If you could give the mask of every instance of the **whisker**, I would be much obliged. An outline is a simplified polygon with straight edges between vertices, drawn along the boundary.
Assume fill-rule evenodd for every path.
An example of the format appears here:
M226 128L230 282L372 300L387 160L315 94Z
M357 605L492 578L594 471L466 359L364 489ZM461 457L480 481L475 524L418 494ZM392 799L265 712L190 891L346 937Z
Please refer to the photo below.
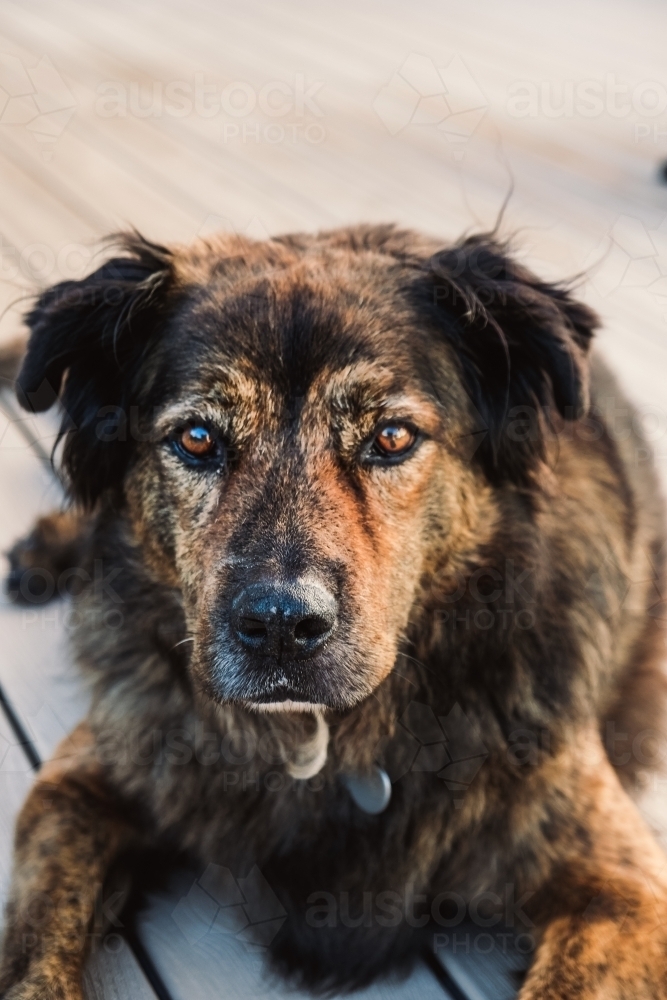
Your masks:
M399 651L397 655L415 664L419 668L432 674L437 673L434 669L418 659L403 651ZM407 677L404 677L405 680L411 680ZM396 673L396 668L394 668Z
M172 647L171 648L172 650L185 643L189 642L193 642L195 641L194 637L188 637L178 642Z

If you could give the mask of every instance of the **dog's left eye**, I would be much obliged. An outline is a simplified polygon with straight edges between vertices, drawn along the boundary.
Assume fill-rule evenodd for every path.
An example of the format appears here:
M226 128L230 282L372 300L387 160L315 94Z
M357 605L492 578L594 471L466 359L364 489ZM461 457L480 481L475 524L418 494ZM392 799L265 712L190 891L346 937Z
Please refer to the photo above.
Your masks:
M195 424L177 432L172 441L174 449L180 457L191 463L200 464L215 459L222 459L224 455L224 449L220 440L204 425Z
M386 424L377 430L366 452L366 460L371 462L396 463L407 457L414 449L419 437L418 431L409 424L398 422L392 422Z

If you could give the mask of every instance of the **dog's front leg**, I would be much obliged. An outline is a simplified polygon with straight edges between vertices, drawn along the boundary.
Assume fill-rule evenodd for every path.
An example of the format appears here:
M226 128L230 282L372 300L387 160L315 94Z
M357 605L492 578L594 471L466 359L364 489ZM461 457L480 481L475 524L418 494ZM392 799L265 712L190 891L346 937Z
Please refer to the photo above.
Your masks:
M13 879L6 915L0 975L0 998L13 1000L81 1000L81 975L83 963L90 947L93 914L105 876L112 861L138 837L114 800L95 758L92 734L85 724L78 727L41 772L19 816L16 831Z
M570 786L557 790L562 812L550 812L563 833L554 843L553 874L542 901L545 918L535 960L520 994L520 1000L665 1000L667 996L667 859L626 793L600 747L592 739L577 749L580 756L572 770Z

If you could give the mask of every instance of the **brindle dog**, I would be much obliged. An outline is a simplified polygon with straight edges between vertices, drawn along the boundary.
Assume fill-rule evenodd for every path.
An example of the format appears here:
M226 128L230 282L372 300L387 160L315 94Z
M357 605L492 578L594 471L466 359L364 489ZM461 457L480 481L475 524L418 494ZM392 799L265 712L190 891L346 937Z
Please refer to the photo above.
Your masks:
M664 858L630 796L647 758L646 731L659 731L664 701L662 611L656 598L663 581L664 509L634 414L601 362L589 354L596 318L564 288L537 280L490 237L470 238L451 248L394 227L361 227L256 242L227 235L171 250L128 235L120 254L85 279L45 290L27 318L31 334L18 383L22 404L42 411L60 399L64 415L62 461L79 514L46 521L13 554L15 583L30 565L79 566L77 658L92 686L92 709L68 745L41 773L20 815L0 988L6 999L79 998L83 947L98 887L121 854L167 844L242 875L257 864L289 915L270 947L276 961L314 987L337 988L366 982L419 951L453 899L464 899L478 915L509 886L535 927L537 949L520 1000L667 997L667 870ZM374 815L356 805L349 784L396 771L398 735L415 704L433 720L462 719L484 762L466 790L465 768L447 783L433 759L405 768L385 810ZM47 926L35 935L29 911L34 898L52 900ZM128 746L154 746L156 734L166 744L139 759ZM344 896L353 919L338 919L335 903ZM386 904L362 920L366 898ZM96 585L95 561L109 583Z

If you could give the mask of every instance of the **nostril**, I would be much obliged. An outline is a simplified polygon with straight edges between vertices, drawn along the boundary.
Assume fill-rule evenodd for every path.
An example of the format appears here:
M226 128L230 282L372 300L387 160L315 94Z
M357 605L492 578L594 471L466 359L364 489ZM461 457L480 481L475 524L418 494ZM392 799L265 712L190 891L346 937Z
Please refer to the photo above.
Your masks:
M268 631L266 624L261 620L249 617L242 617L238 620L237 629L247 639L262 640L267 637Z
M296 624L294 628L294 636L297 643L306 643L310 641L324 637L331 629L333 623L325 618L320 616L315 615L303 619Z

